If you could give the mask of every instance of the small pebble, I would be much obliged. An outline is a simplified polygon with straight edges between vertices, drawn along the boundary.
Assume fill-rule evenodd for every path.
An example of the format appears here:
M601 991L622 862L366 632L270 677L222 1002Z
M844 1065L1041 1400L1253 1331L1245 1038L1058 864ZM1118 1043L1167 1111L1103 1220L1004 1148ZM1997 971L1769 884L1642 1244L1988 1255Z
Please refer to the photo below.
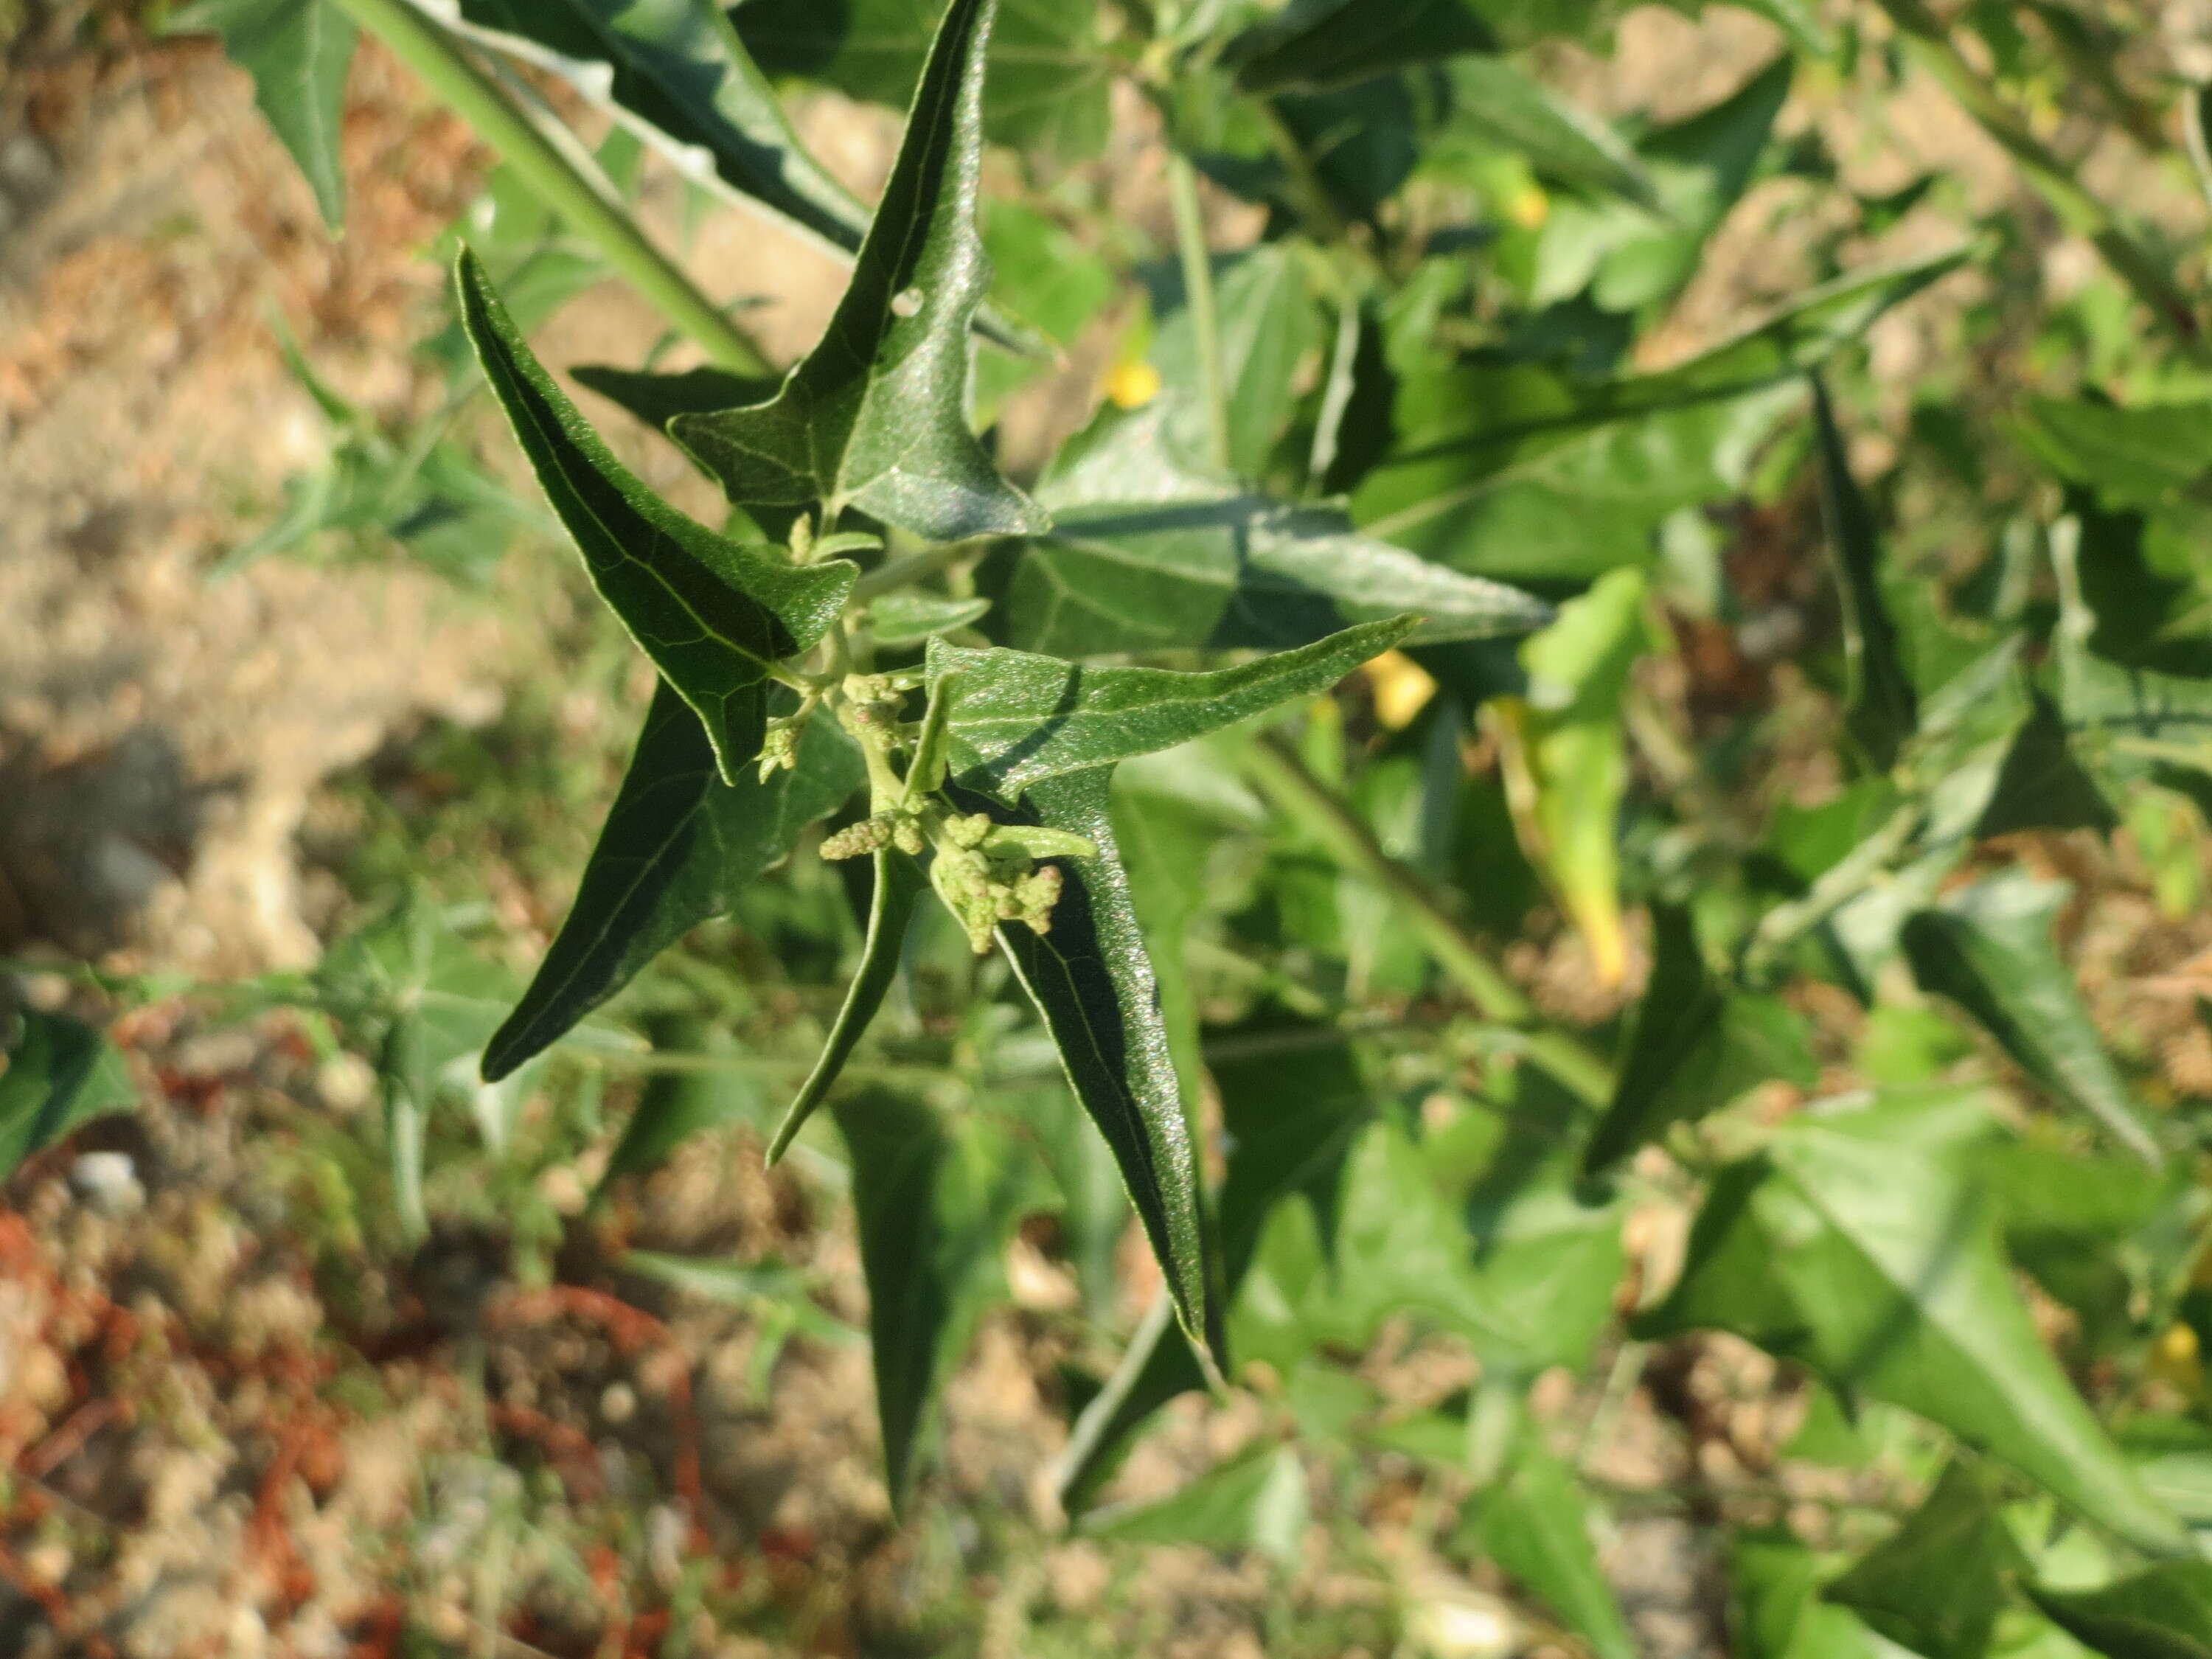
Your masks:
M119 1152L90 1152L79 1156L71 1168L70 1182L85 1203L101 1214L114 1216L133 1213L143 1206L146 1194L136 1175L131 1156Z

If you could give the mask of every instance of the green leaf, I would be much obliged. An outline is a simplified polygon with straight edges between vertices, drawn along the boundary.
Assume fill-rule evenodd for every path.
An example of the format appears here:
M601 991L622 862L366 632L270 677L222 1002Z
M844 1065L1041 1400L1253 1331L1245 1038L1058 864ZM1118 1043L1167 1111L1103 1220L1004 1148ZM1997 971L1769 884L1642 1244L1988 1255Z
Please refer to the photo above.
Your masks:
M1239 86L1251 93L1346 86L1379 75L1463 53L1493 52L1499 43L1475 0L1301 0L1229 43L1223 61L1237 69Z
M2052 939L2052 927L2071 890L2063 883L2045 883L2013 868L1947 895L1940 906L1915 914L1905 924L1900 939L1922 990L1946 996L1972 1015L2039 1084L2093 1117L2120 1143L2155 1169L2163 1162L2158 1144L2106 1051L2100 1035L2080 998L2072 971L2060 957Z
M916 861L894 848L883 848L872 854L873 885L861 959L818 1059L773 1135L766 1154L769 1164L775 1164L816 1108L826 1097L882 1004L896 977L908 925L927 883Z
M2212 1659L2212 1564L2192 1561L2163 1563L2098 1589L2062 1590L2031 1584L2025 1587L2039 1610L2075 1638L2110 1659Z
M986 114L986 134L995 142L1042 149L1070 162L1097 153L1109 131L1109 85L1115 66L1100 36L1097 6L1089 0L1008 0L992 50L994 94ZM770 75L799 76L826 82L853 97L902 107L924 71L933 21L944 9L943 0L842 0L829 5L805 0L746 0L732 17L738 32Z
M1543 1601L1602 1659L1634 1659L1638 1651L1598 1559L1583 1491L1574 1470L1536 1443L1532 1435L1504 1480L1471 1498L1462 1524L1468 1543Z
M1686 363L1663 372L1584 385L1528 364L1425 365L1401 376L1393 411L1394 444L1353 495L1352 516L1365 532L1468 571L1507 580L1586 580L1615 565L1644 560L1651 534L1671 512L1731 495L1744 487L1753 455L1802 398L1802 374L1859 335L1886 311L1958 266L1965 254L1954 249L1933 257L1849 275L1804 295L1770 319Z
M464 249L455 270L464 319L485 373L554 508L578 546L596 588L664 677L702 720L724 781L734 783L759 751L764 733L769 677L780 661L812 647L838 617L859 572L847 561L798 568L769 547L747 548L728 541L671 507L616 459L524 343L473 256Z
M1620 894L1619 818L1629 778L1621 704L1635 661L1653 644L1644 578L1638 569L1609 571L1587 592L1561 607L1557 620L1524 642L1520 653L1529 678L1525 704L1502 705L1513 740L1509 753L1526 775L1528 817L1540 862L1564 908L1588 943L1601 983L1620 984L1627 962Z
M968 425L969 329L989 283L989 264L975 228L984 64L995 0L954 0L938 33L916 94L904 141L848 286L820 343L791 373L775 399L756 407L676 416L668 428L742 507L822 503L830 520L850 507L930 539L950 542L984 534L1036 533L1049 526L1042 514L999 474Z
M1599 1174L1663 1133L1668 1127L1721 1108L1763 1082L1780 1079L1809 1089L1819 1079L1804 1020L1776 997L1731 992L1708 971L1688 910L1660 902L1653 906L1654 963L1649 985L1636 1013L1614 1094L1584 1153L1584 1172Z
M222 35L227 56L253 76L257 107L292 156L311 187L325 225L335 232L344 217L344 181L340 146L346 79L359 35L351 17L332 0L199 0L170 20L168 32L214 31Z
M1875 770L1887 770L1917 725L1917 695L1900 659L1898 636L1887 614L1881 580L1881 551L1873 515L1849 469L1848 453L1824 385L1817 374L1812 376L1814 416L1821 469L1821 507L1842 603L1847 672L1846 727Z
M1819 1596L1820 1563L1810 1550L1786 1532L1738 1533L1731 1553L1732 1598L1730 1633L1743 1659L1901 1659L1898 1649L1868 1629L1852 1613Z
M1120 422L1085 465L1039 486L1039 500L1055 517L1052 536L1022 544L994 574L1001 620L998 636L1023 649L1065 658L1190 647L1280 649L1308 644L1348 626L1413 612L1421 618L1407 643L1500 637L1543 625L1551 608L1518 590L1458 573L1354 532L1334 507L1283 506L1181 471L1166 457L1160 399L1141 416Z
M2061 616L2056 638L2059 711L2075 754L2110 797L2124 799L2127 784L2172 772L2212 776L2212 680L2123 665L2099 653L2092 645L2099 620L2085 602L2077 557L2078 521L2066 521L2053 531L2053 553L2059 576Z
M868 625L878 645L894 646L920 643L933 635L968 627L981 620L992 608L992 602L985 599L957 599L911 592L888 593L872 602L868 612Z
M1226 669L1197 673L1144 668L1090 668L1042 656L1003 649L968 650L931 641L927 672L933 691L957 675L947 688L953 776L963 785L1014 799L1036 783L1170 747L1251 717L1286 702L1327 690L1361 664L1397 643L1413 629L1414 618L1401 617L1350 629L1310 646Z
M29 1158L94 1118L132 1111L138 1097L121 1053L95 1028L68 1017L27 1008L21 1013L20 1031L0 1072L0 1181L5 1181Z
M484 958L458 933L441 908L416 896L386 919L333 945L312 976L318 1004L342 1019L354 1044L374 1054L384 1098L387 1146L401 1225L418 1238L428 1230L422 1192L423 1143L431 1113L445 1101L466 1106L491 1151L503 1154L517 1113L536 1081L537 1067L510 1067L486 1075L483 1058L513 994L513 978L504 968ZM556 1036L631 1048L631 1040L589 1028L572 1033L566 1026Z
M1643 160L1607 123L1568 101L1505 58L1491 56L1465 56L1450 65L1452 109L1447 132L1462 126L1521 153L1538 174L1567 184L1609 191L1646 206L1658 206L1657 190Z
M1334 1237L1325 1239L1310 1207L1282 1205L1269 1219L1231 1317L1231 1342L1241 1358L1285 1366L1317 1346L1362 1351L1389 1320L1404 1317L1465 1340L1485 1362L1519 1371L1586 1364L1595 1335L1610 1320L1621 1266L1618 1213L1606 1206L1579 1205L1565 1188L1566 1164L1549 1124L1541 1136L1502 1133L1496 1122L1477 1121L1418 1143L1388 1120L1368 1127L1350 1152L1334 1213ZM1470 1150L1480 1155L1471 1168L1461 1157Z
M853 1199L869 1297L869 1325L888 1484L895 1506L909 1494L929 1414L994 1289L1003 1249L1028 1177L1004 1135L980 1116L951 1122L926 1102L912 1095L873 1087L848 1092L832 1110L852 1159Z
M2096 655L2123 666L2193 678L2212 678L2212 572L2201 555L2208 520L2193 498L2175 507L2156 513L2104 513L2079 488L2069 490L2066 505L2079 538L2076 571L2084 603L2096 620L2087 644Z
M1374 1112L1372 1097L1348 1040L1334 1027L1265 1012L1237 1027L1214 1034L1206 1057L1221 1102L1226 1166L1217 1204L1226 1296L1235 1297L1275 1206L1292 1198L1304 1198L1325 1247L1333 1243L1343 1169L1358 1131ZM1163 1321L1139 1328L1123 1361L1123 1386L1102 1392L1079 1419L1058 1475L1061 1499L1072 1513L1081 1509L1139 1426L1170 1399L1206 1385L1205 1376L1188 1346ZM1146 817L1158 817L1158 804L1147 799Z
M1222 1346L1195 1149L1170 1049L1154 974L1113 834L1109 805L1111 766L1041 778L1029 789L1021 811L994 811L1000 821L1036 823L1082 836L1097 849L1094 856L1062 858L1063 884L1046 934L1014 921L1000 926L1000 941L1054 1038L1073 1089L1109 1146L1164 1273L1184 1330L1218 1353Z
M694 1018L653 1020L647 1026L655 1050L680 1052L696 1065L680 1070L651 1073L592 1193L594 1203L604 1198L617 1181L658 1170L678 1146L704 1130L740 1123L761 1126L767 1106L760 1078L744 1064L737 1044L726 1031ZM717 1059L727 1059L728 1066L714 1065Z
M1895 1101L1892 1104L1802 1115L1789 1121L1761 1155L1727 1166L1716 1180L1692 1229L1683 1277L1663 1304L1638 1322L1638 1334L1656 1337L1705 1327L1723 1328L1817 1371L1832 1386L1904 1406L2021 1470L2063 1501L2143 1549L2166 1554L2188 1547L2180 1523L2150 1497L2044 1346L1997 1247L1994 1203L1976 1178L1970 1146L1914 1139L1915 1128L1942 1101Z
M868 219L866 208L805 149L769 83L715 6L699 0L460 0L460 17L476 36L561 76L670 155L685 176L796 228L820 245L848 254L860 246Z
M1216 277L1219 359L1228 423L1230 468L1239 478L1258 476L1295 411L1301 362L1320 341L1319 319L1303 262L1295 249L1283 243L1263 243L1235 258ZM1205 453L1206 422L1193 313L1177 295L1178 305L1160 325L1151 356L1168 391L1174 392L1172 437L1186 454Z
M650 707L625 777L586 866L575 900L530 986L485 1049L485 1077L494 1082L527 1061L627 983L658 953L703 921L727 913L745 885L783 860L805 827L833 812L863 785L866 771L856 747L828 720L812 722L800 744L795 769L772 772L763 783L749 767L734 787L720 782L705 736L684 702L663 681Z
M1824 1592L1828 1601L1852 1608L1870 1628L1927 1659L1983 1659L1998 1615L2008 1600L2008 1583L2027 1564L1981 1483L1965 1464L1954 1461L1925 1500L1888 1539L1865 1555Z
M2124 408L2112 404L2038 397L2028 398L2021 418L2021 434L2041 459L2071 481L2091 487L2107 508L2148 507L2177 500L2212 467L2212 405L2198 404Z
M1293 1447L1261 1445L1208 1472L1173 1496L1139 1506L1097 1511L1085 1519L1081 1530L1087 1535L1123 1543L1191 1544L1221 1551L1252 1550L1267 1556L1285 1571L1297 1565L1312 1510L1304 1468Z
M574 380L611 401L656 431L665 432L669 422L678 415L714 412L761 401L775 393L776 382L742 375L713 365L702 365L676 373L628 370L608 366L584 365L569 371Z

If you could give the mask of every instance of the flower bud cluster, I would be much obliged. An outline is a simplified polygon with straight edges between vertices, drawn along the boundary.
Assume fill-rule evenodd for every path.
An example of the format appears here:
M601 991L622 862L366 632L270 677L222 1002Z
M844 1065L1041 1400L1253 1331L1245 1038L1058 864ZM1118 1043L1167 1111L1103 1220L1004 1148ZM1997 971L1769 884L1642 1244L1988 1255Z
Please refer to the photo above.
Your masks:
M987 814L948 817L939 828L936 858L930 871L933 886L964 928L972 949L979 955L988 953L994 931L1000 921L1018 921L1041 934L1049 931L1051 914L1062 890L1063 875L1057 866L1038 866L1024 854L988 845L994 826Z
M831 861L870 855L888 847L919 858L927 845L927 838L918 813L896 810L879 812L825 837L820 849L820 857Z

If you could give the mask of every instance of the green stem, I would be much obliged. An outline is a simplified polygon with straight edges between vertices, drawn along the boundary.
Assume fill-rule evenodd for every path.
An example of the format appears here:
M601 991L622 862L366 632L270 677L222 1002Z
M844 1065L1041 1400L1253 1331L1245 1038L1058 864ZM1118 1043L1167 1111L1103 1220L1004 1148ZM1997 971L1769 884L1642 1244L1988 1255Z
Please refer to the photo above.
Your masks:
M1435 960L1458 985L1484 1018L1526 1030L1525 1053L1559 1083L1587 1103L1601 1105L1610 1097L1613 1082L1607 1064L1569 1032L1543 1025L1534 1005L1449 913L1439 896L1419 874L1388 854L1354 810L1310 770L1289 746L1273 736L1263 736L1252 746L1250 769L1255 780L1279 806L1319 837L1340 865L1373 884L1396 903Z
M1218 319L1211 262L1195 171L1187 158L1176 152L1168 158L1168 180L1182 271L1196 344L1201 396L1207 418L1209 459L1224 473L1231 469L1230 418L1220 344Z
M1878 0L1899 30L1913 58L1940 82L1972 119L2013 157L2031 185L2044 197L2069 231L2089 239L2115 273L2176 337L2192 357L2212 361L2195 304L2174 283L2166 262L2142 244L2107 204L2078 182L2075 171L2034 136L2024 117L1960 53L1945 23L1921 0Z
M613 268L674 325L696 341L716 363L741 374L770 374L772 367L749 337L672 261L645 238L631 216L592 185L498 85L470 59L449 33L407 0L337 0L347 13L411 69L508 164L541 201L596 246Z
M1739 979L1749 988L1765 988L1784 953L1869 886L1915 842L1926 820L1926 809L1921 802L1910 800L1842 860L1818 877L1802 896L1776 907L1764 916L1746 945L1740 961Z

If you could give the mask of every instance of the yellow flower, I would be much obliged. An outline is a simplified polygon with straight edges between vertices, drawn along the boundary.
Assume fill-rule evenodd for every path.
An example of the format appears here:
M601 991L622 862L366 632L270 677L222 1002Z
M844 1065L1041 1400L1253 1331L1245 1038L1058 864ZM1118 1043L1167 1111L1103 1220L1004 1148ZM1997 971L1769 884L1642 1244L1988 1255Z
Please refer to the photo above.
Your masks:
M1377 720L1390 731L1402 730L1413 721L1432 698L1437 689L1436 681L1412 659L1395 649L1367 663L1365 672L1371 683Z
M1104 383L1105 396L1117 407L1132 410L1150 403L1162 391L1163 380L1158 369L1148 362L1134 361L1120 364L1109 374Z

